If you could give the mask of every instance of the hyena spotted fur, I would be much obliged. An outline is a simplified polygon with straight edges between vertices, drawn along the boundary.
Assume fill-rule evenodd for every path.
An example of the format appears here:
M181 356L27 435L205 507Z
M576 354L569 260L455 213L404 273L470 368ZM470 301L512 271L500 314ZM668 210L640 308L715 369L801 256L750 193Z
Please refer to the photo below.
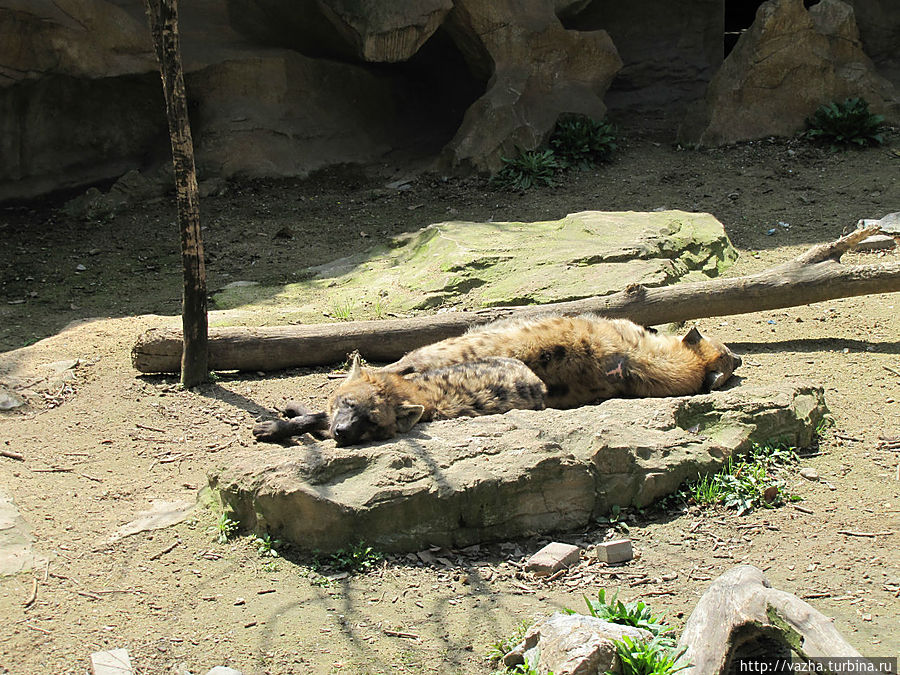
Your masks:
M683 337L659 334L624 319L609 320L588 314L572 317L550 315L534 318L503 320L474 329L465 334L414 350L395 363L384 367L383 372L405 375L480 359L490 355L515 358L532 370L547 386L547 407L569 408L592 403L614 397L651 397L689 395L721 388L742 361L719 341L702 335L694 327Z
M326 412L312 412L293 402L283 409L287 419L258 423L252 431L258 440L276 442L308 432L319 438L333 438L339 447L368 441L384 440L409 431L417 422L460 417L503 413L513 409L545 409L546 389L542 381L521 362L515 359L488 355L460 363L448 363L440 367L424 369L404 376L391 372L363 367L356 355L347 377L330 398Z

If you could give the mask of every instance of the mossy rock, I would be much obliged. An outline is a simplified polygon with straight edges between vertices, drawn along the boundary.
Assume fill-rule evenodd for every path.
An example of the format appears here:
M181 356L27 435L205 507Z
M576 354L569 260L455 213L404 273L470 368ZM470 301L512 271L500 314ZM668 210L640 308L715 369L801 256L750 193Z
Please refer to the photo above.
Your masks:
M738 257L719 221L709 214L678 211L642 212L587 212L574 213L560 220L527 223L513 222L443 222L394 239L391 244L304 270L304 281L281 286L231 285L214 296L215 309L239 309L253 313L260 323L311 322L381 318L392 312L402 314L441 307L468 309L491 306L542 304L610 294L636 283L651 287L716 276Z

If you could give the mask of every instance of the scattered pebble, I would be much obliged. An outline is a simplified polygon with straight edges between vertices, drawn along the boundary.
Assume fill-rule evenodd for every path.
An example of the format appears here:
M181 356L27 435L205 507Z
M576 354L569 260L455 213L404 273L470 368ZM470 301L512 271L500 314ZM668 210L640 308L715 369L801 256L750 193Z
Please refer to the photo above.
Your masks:
M814 469L810 467L806 467L801 469L799 473L804 478L811 481L818 481L820 478L819 473Z

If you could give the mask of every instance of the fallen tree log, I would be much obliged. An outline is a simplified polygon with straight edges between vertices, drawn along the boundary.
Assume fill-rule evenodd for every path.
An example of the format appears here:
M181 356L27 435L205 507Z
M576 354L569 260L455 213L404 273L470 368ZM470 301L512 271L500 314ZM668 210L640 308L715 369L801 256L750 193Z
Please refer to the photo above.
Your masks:
M707 317L740 314L808 304L837 298L900 291L900 263L846 266L840 262L841 256L862 240L880 231L878 227L861 228L833 242L817 245L792 260L752 275L650 288L637 284L615 294L547 305L493 308L469 312L453 312L403 319L272 327L224 327L209 330L209 367L213 370L272 370L328 364L344 360L349 352L357 349L367 360L391 362L418 347L460 334L471 327L509 316L528 316L552 311L568 315L592 312L611 318L628 318L645 326ZM181 334L177 329L153 329L142 334L132 350L132 365L142 373L177 372L180 366Z
M750 565L741 565L729 570L715 580L701 598L686 624L677 646L677 651L685 650L677 665L689 665L681 673L700 675L725 675L739 659L747 659L747 654L760 653L754 647L759 643L767 645L760 655L762 660L781 655L789 659L791 651L802 659L837 659L861 656L843 637L827 617L793 594L773 588L760 570ZM767 672L751 666L733 672ZM786 648L780 654L773 649L773 644ZM787 672L771 668L768 672ZM814 672L834 672L827 669Z

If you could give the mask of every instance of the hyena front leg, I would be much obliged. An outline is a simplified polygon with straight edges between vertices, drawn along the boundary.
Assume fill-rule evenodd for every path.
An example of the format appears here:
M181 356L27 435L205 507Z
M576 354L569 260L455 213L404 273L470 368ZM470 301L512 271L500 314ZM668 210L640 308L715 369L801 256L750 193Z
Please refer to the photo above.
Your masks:
M299 436L308 432L320 441L329 437L328 431L330 424L328 414L324 412L312 412L302 404L293 401L286 404L281 410L287 419L266 421L257 423L251 431L258 441L273 442L279 442L294 436Z

